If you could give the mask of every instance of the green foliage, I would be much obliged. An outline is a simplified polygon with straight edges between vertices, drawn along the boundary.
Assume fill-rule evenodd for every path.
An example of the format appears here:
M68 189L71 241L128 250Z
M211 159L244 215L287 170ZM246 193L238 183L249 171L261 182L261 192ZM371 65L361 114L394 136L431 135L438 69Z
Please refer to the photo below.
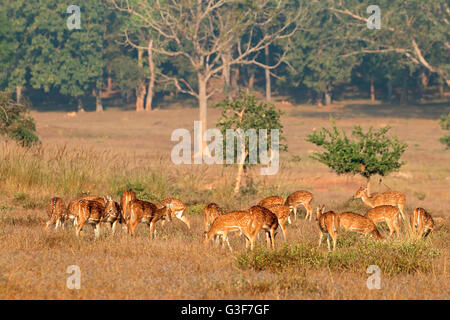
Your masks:
M395 170L397 170L406 163L399 160L407 148L407 144L400 141L395 137L391 138L386 135L391 127L387 126L376 131L372 127L365 133L360 126L354 126L352 133L353 140L348 137L344 130L337 128L332 118L332 130L324 128L322 130L309 134L306 140L326 150L321 153L316 151L311 157L326 165L339 174L359 174L367 178L377 174L384 176ZM361 166L366 166L363 170Z
M440 125L443 130L450 130L450 114L448 115L441 115L440 121ZM441 143L447 146L447 148L450 148L450 135L446 135L442 137L441 136L440 141Z
M29 111L26 105L16 103L11 98L11 94L9 93L0 91L0 135L3 135L9 138L20 142L22 146L30 146L40 142L36 134L36 129L34 119L29 115Z
M231 101L227 99L220 102L214 106L223 108L221 116L215 125L221 130L223 137L226 137L226 130L231 129L236 130L240 129L246 131L250 129L255 129L257 134L259 129L267 129L267 142L268 148L272 148L271 141L271 130L279 130L279 142L287 140L282 135L283 132L280 118L283 113L272 104L257 101L256 97L252 94L247 92L241 91L239 97ZM258 147L249 143L249 139L246 135L245 140L245 147L249 152L255 152ZM238 162L237 156L238 148L237 138L235 138L234 163ZM287 145L280 142L279 147L279 151L287 151ZM249 166L249 157L247 155L245 162ZM226 153L226 146L224 143L224 156ZM259 152L257 162L260 163Z
M378 265L385 276L394 276L400 274L411 274L417 272L428 273L432 271L433 258L441 255L439 251L432 248L430 244L422 241L406 242L399 241L393 242L379 242L372 240L345 243L338 241L339 249L334 252L327 252L307 244L285 245L280 249L268 251L264 248L257 248L253 251L240 254L237 258L237 264L239 268L244 269L250 268L258 271L269 270L276 272L282 272L288 269L301 270L306 268L315 269L326 267L333 271L347 271L365 273L368 265Z

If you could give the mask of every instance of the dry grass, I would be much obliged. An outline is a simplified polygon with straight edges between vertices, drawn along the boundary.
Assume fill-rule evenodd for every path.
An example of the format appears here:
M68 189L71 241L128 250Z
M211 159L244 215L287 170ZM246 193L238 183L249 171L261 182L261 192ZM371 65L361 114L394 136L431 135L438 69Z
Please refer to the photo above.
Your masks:
M294 107L282 105L287 114L282 118L290 151L281 155L281 166L278 174L270 177L259 176L257 170L252 170L242 193L236 198L231 193L235 169L230 167L198 165L174 166L169 157L172 146L170 135L175 128L191 128L197 115L197 110L181 109L160 110L146 114L130 112L108 111L102 114L86 113L69 119L62 113L34 113L43 144L41 148L24 150L9 144L1 146L0 155L0 298L77 299L370 299L448 299L450 290L448 265L450 236L449 207L450 155L438 141L441 134L437 121L425 119L416 108L412 116L379 113L367 106L356 112L354 106L333 109L338 125L348 128L355 124L380 126L390 124L394 133L410 144L404 158L409 162L400 172L387 177L379 184L374 180L373 191L398 190L407 193L407 212L418 206L424 207L435 216L444 217L437 230L426 243L413 241L404 236L399 239L376 242L350 232L339 237L337 252L327 253L325 242L320 249L316 249L318 236L315 223L300 219L288 226L288 242L283 244L281 235L276 236L276 251L265 250L263 236L259 241L259 248L253 252L245 251L243 238L233 238L230 243L236 250L232 253L220 247L206 247L201 243L202 229L201 210L211 200L228 209L245 209L265 196L276 194L285 196L290 192L305 188L313 192L315 198L312 204L325 203L327 208L365 213L367 209L359 200L350 199L354 192L364 181L357 177L340 177L307 157L315 148L303 140L312 129L329 125L327 112L317 112L313 107ZM190 231L179 221L157 227L157 239L149 240L147 227L140 226L135 237L131 238L122 231L113 237L108 227L104 227L102 237L96 241L90 227L85 228L81 238L77 240L73 227L46 233L40 224L46 219L44 205L50 197L58 195L68 200L82 194L109 194L117 199L125 187L133 187L140 198L157 201L168 196L178 197L188 204L192 223ZM371 264L378 264L382 271L382 289L368 290L366 268ZM81 269L81 290L69 290L66 286L68 265L78 265ZM214 108L209 114L211 126L219 114ZM387 234L386 226L381 226L382 233Z

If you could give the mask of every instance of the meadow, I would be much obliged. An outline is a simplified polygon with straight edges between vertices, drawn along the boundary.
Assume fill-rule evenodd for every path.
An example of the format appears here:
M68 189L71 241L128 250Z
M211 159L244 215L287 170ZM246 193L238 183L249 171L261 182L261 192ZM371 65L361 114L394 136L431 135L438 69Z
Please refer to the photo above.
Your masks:
M169 153L176 143L169 140L175 128L192 128L198 110L183 105L142 113L109 108L103 113L87 112L71 117L64 112L33 112L42 146L24 150L10 142L0 142L0 299L449 299L450 215L448 211L450 204L450 153L438 140L443 134L438 122L439 115L450 111L449 104L431 105L390 106L364 101L340 102L330 107L296 106L284 101L276 101L277 106L285 112L282 121L289 150L280 154L280 168L275 176L260 176L256 168L249 170L240 194L233 196L233 183L237 168L218 165L173 165ZM327 253L325 242L317 249L318 232L316 222L303 220L305 210L287 227L288 241L284 242L280 231L275 240L276 250L267 250L263 236L254 252L246 251L243 238L231 237L232 253L226 248L202 245L203 226L202 213L206 203L215 202L227 210L247 209L266 196L279 195L285 197L296 190L310 190L314 195L313 208L320 204L337 211L350 210L364 215L368 208L352 195L366 180L357 176L339 176L308 156L317 148L304 140L308 133L330 125L329 114L336 119L337 125L349 130L358 123L364 128L391 125L391 132L409 144L403 159L408 162L400 170L386 177L373 177L372 192L395 190L406 193L406 210L409 215L415 207L424 207L435 217L441 218L430 238L425 241L412 240L404 233L398 238L378 242L355 233L341 233L336 252ZM125 188L132 188L140 199L156 202L170 196L183 200L187 205L192 228L188 230L180 220L157 226L157 239L149 239L148 229L141 224L135 237L131 238L122 229L114 236L106 226L99 240L95 240L92 228L85 228L80 239L76 238L73 226L69 225L63 230L45 232L41 224L48 219L44 208L52 196L61 196L66 202L82 195L110 195L117 201ZM374 264L381 268L381 290L369 290L366 285L368 266ZM81 289L72 291L66 287L67 269L72 264L81 268ZM211 128L220 114L220 110L208 109L208 121ZM385 237L388 231L385 224L379 228Z

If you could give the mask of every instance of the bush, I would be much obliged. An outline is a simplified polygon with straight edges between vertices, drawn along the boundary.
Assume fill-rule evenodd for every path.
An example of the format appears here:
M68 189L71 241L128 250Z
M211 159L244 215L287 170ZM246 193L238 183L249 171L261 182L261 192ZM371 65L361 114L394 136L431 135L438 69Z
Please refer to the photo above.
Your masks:
M29 115L29 111L26 105L17 103L12 100L10 93L0 91L0 134L6 136L6 137L20 142L22 146L30 146L40 142L36 134L36 129L34 119Z
M278 272L288 269L297 269L326 267L332 270L338 271L365 272L368 265L378 265L385 276L393 276L399 274L409 274L417 272L430 272L432 268L432 260L440 254L438 250L431 248L428 243L421 241L408 242L404 241L384 242L369 240L363 242L355 241L355 235L347 239L338 239L340 248L333 252L329 252L312 246L303 244L291 245L286 244L283 248L272 251L257 247L254 251L240 254L237 258L237 266L242 269L250 268L258 271L267 270Z

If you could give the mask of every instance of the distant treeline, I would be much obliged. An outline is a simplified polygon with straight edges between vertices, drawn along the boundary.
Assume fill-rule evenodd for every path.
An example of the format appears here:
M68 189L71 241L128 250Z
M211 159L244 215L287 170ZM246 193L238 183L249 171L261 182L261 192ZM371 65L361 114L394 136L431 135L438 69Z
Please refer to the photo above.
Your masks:
M198 100L201 120L206 121L206 109L210 97L233 97L241 87L261 90L270 101L272 90L306 103L329 104L346 93L355 97L407 103L409 91L413 93L413 99L422 99L432 86L435 96L443 96L445 89L450 83L450 8L447 0L379 0L375 9L367 1L351 0L264 0L256 1L222 0L84 0L76 1L79 12L67 2L51 0L0 0L0 90L13 92L18 102L30 92L66 97L81 110L86 97L95 97L97 111L103 110L102 97L121 96L125 102L136 102L136 110L151 110L155 104L155 97L178 94L189 94Z

